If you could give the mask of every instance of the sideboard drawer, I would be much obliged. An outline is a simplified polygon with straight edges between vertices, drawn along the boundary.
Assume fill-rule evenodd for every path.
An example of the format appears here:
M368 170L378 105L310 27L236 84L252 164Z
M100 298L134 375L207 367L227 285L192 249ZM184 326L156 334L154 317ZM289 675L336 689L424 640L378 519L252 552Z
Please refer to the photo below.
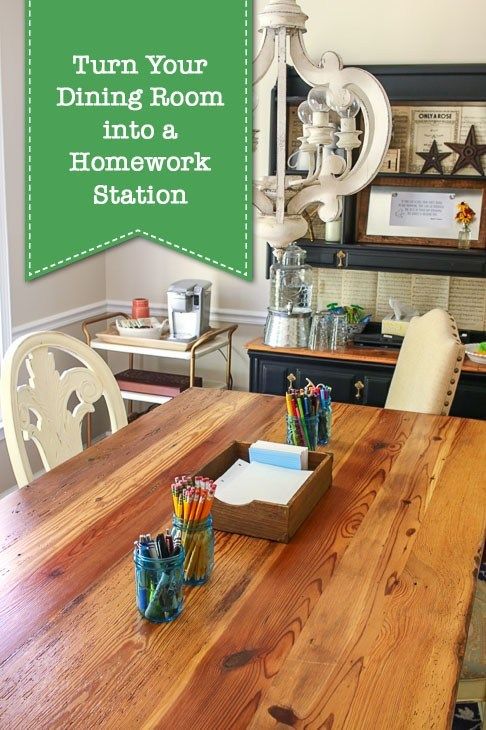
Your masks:
M307 377L314 383L324 383L332 388L332 401L380 407L384 406L394 371L394 365L364 361L339 360L326 357L320 358L283 353L276 348L273 352L250 350L250 391L275 395L284 395L288 386L287 376L292 372L296 377L296 387L305 387ZM451 410L451 415L479 419L486 419L486 368L484 374L462 372Z

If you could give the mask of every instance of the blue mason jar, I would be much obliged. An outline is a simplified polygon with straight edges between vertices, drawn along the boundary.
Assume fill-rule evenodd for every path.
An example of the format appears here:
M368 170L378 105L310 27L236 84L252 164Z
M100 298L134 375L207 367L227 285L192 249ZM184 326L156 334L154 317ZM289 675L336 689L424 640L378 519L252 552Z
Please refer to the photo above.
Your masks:
M319 414L318 437L318 444L323 445L328 444L331 438L332 422L332 407L330 398Z
M143 556L135 549L134 554L136 600L138 609L142 616L151 622L160 623L173 621L181 613L183 606L184 557L184 552L182 548L178 555L162 559Z
M207 582L211 575L214 564L214 535L211 514L203 520L188 522L174 515L173 520L173 534L180 529L185 554L184 571L184 584L191 586L198 586Z
M311 452L315 450L318 444L318 437L319 415L306 416L302 419L294 416L286 415L286 440L287 444L292 445L308 447Z

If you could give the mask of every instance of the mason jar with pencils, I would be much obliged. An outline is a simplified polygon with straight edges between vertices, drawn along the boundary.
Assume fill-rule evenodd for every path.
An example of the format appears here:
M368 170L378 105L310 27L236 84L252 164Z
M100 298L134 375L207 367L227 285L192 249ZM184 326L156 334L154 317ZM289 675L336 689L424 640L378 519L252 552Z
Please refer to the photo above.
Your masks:
M204 520L188 522L174 515L173 520L173 526L175 530L180 530L185 553L184 574L184 584L191 586L198 586L207 582L211 575L214 564L214 534L212 524L212 516L208 515Z
M180 533L185 553L184 574L184 584L192 586L197 586L206 583L210 578L214 564L214 536L211 512L215 490L214 482L210 479L200 476L184 476L176 478L171 488L174 509L173 524L173 535Z

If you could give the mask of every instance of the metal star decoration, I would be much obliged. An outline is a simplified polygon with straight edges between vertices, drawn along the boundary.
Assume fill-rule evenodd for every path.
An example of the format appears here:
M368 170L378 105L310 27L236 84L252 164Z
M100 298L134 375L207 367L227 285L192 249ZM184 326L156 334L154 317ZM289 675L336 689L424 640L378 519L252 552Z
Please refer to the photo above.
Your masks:
M428 152L417 152L416 154L424 159L425 161L420 174L426 173L430 169L435 169L439 174L443 174L442 161L452 154L450 153L440 153L438 147L436 140L434 139L432 144Z
M481 164L480 157L486 153L486 144L478 144L476 140L476 134L474 125L471 125L464 144L456 143L444 143L451 149L459 155L451 174L454 175L460 170L470 165L481 175L484 176L483 168Z

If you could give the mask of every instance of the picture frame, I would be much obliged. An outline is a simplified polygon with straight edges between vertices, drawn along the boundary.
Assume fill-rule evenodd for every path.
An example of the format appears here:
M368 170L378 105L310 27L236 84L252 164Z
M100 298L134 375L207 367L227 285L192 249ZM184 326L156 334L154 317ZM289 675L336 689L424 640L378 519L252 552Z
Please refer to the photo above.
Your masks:
M414 192L426 191L449 192L455 195L458 203L463 199L468 202L468 192L482 193L480 208L477 212L476 236L471 239L471 248L475 249L486 250L486 181L483 177L471 178L451 176L446 177L438 176L404 176L384 174L377 176L371 185L367 187L358 194L356 208L356 243L361 244L421 246L434 247L457 248L457 236L461 226L451 221L452 226L456 225L457 235L441 236L439 231L432 229L428 235L397 235L399 229L393 234L372 234L368 233L370 219L370 203L373 193L373 189L380 188Z

